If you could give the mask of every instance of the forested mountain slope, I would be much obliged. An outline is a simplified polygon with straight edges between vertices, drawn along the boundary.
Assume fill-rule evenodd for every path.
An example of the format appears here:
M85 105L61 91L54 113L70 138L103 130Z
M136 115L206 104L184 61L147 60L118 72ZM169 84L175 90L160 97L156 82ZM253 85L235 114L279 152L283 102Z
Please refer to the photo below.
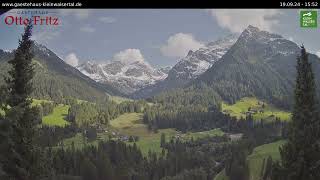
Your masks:
M197 79L193 81L192 85L201 83L205 83L218 93L222 98L224 100L230 103L233 103L240 98L248 96L255 96L262 99L266 99L270 102L283 107L288 108L292 102L293 89L296 73L296 59L299 53L299 46L293 42L286 39L279 35L260 30L250 25L246 30L244 30L237 41L224 56L209 69ZM319 59L316 55L310 54L309 57L312 63L316 77L320 77L320 63ZM319 78L316 78L318 87L320 86Z
M95 100L105 98L106 94L117 95L122 95L119 92L109 85L105 84L101 84L94 81L88 77L84 75L75 68L67 64L54 53L50 50L44 46L36 43L33 44L34 58L34 65L36 74L33 80L34 82L34 91L32 96L39 99L48 99L59 100L64 97L72 97L80 99L89 100ZM3 79L7 76L7 72L10 67L7 62L11 58L13 58L14 52L7 52L0 50L0 84L3 84Z

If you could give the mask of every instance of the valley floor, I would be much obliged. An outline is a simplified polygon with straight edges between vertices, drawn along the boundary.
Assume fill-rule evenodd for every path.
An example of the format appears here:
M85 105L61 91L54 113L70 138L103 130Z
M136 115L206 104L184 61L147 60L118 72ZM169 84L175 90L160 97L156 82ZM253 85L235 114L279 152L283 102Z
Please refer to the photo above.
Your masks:
M192 138L196 139L207 136L221 136L225 133L218 129L215 129L210 131L182 133L173 129L162 129L155 132L150 131L147 127L142 121L142 114L134 113L130 113L122 115L114 120L111 121L110 125L114 128L121 134L129 136L139 136L139 140L136 143L143 153L147 155L148 151L151 151L159 153L161 152L160 144L161 134L164 133L168 141L171 138L179 138L183 140L189 140ZM129 143L132 144L134 143Z
M108 141L110 138L123 141L130 145L136 144L144 156L147 156L149 151L159 153L163 152L161 146L160 148L161 135L165 134L167 143L172 138L187 141L194 139L194 140L205 137L222 136L226 133L219 129L213 129L208 131L183 133L172 128L165 129L161 129L154 131L149 130L147 125L143 123L143 113L125 113L110 121L108 126L103 130L105 131L97 133L97 137L95 140L89 141L84 137L83 133L79 132L75 136L62 140L59 144L60 146L63 142L63 146L68 148L74 145L76 149L82 149L84 146L91 145L97 146L99 141ZM290 113L278 109L271 105L257 99L248 97L240 100L236 104L231 105L224 103L222 105L222 112L229 114L238 118L245 118L248 113L252 113L254 120L274 120L275 117L285 121L290 119ZM249 165L250 179L248 180L257 180L261 177L261 172L264 166L265 160L270 156L274 160L279 160L279 147L286 141L278 141L273 143L263 145L255 148L252 154L248 156L247 160ZM50 126L56 126L63 127L70 124L66 119L70 106L61 104L59 104L54 109L52 113L43 117L43 124ZM216 180L228 180L224 170L213 179ZM139 138L134 142L129 142L129 138L130 136ZM43 100L34 100L33 105L39 105ZM115 98L122 102L126 100L117 98Z
M127 140L129 136L139 136L139 141L135 142L145 156L149 151L161 153L162 149L160 146L161 134L164 133L167 141L171 138L179 138L183 140L191 140L192 137L195 140L199 138L217 136L221 136L225 133L219 129L214 129L209 131L195 132L182 133L173 129L162 129L155 132L148 130L147 126L142 123L142 113L128 113L122 115L115 119L110 122L110 126L111 126L107 132L99 133L97 139L90 142L86 142L85 139L81 133L76 134L76 136L63 140L64 147L71 147L71 144L74 144L76 148L81 148L85 145L97 145L99 140L106 141L111 137L114 139L124 139L129 144L133 145L133 142L130 142Z

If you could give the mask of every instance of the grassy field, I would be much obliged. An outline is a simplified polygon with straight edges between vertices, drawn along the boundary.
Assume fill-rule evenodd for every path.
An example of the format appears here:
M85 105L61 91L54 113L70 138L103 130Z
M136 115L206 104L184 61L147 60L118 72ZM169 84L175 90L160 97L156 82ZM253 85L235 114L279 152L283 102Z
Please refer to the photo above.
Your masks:
M64 146L65 147L69 148L72 147L72 142L74 145L75 149L81 149L86 145L90 145L97 146L99 141L107 141L109 138L109 134L107 133L98 133L97 138L96 140L88 142L85 138L84 138L82 133L78 133L73 137L65 139L62 141Z
M218 129L208 130L210 131L195 132L182 134L182 138L185 140L190 140L192 137L194 140L203 138L208 137L219 136L223 136L224 134L224 133L221 129L217 128Z
M65 120L66 117L68 113L69 106L67 105L59 104L59 105L55 107L52 113L42 118L42 123L49 126L58 126L63 127L70 124L69 123L69 122ZM32 99L32 106L38 106L42 104L40 103L53 103L53 101L46 100Z
M126 113L122 115L121 115L117 118L113 120L110 121L110 125L118 129L122 129L124 130L130 128L135 128L135 129L141 124L142 124L141 120L143 115L142 113Z
M225 133L219 129L215 129L207 131L199 132L191 132L183 134L173 129L161 129L156 132L149 131L146 125L142 121L143 113L126 113L113 120L110 121L110 127L108 130L108 132L98 133L98 139L90 142L85 142L85 139L81 133L77 134L73 137L63 140L64 147L71 147L73 142L76 148L81 148L85 145L97 145L99 140L106 141L108 140L110 135L114 132L118 135L133 136L139 136L139 140L135 143L141 150L144 155L147 155L150 150L157 153L162 153L162 148L160 147L161 135L163 132L166 136L166 140L169 141L173 137L179 136L182 140L190 140L191 138L195 139L211 136L221 136ZM50 115L50 120L47 120L46 124L57 125L57 119L63 119L62 113L67 112L67 106L60 106L61 109L54 109L59 110ZM53 117L60 114L60 118ZM126 142L131 145L134 143Z
M156 133L150 132L149 133L144 135L145 136L139 136L139 141L135 143L140 149L144 155L148 155L146 154L150 151L158 153L160 153L162 152L162 148L160 147L160 143L161 135L163 132L166 136L167 141L173 136L175 136L177 132L173 129L161 129L163 130L158 130L160 131ZM131 144L133 143L128 143Z
M52 101L46 100L32 99L32 104L30 105L35 106L41 105L41 103L54 103Z
M108 96L110 99L111 100L117 103L120 103L126 101L133 101L133 100L128 98L117 96Z
M130 135L135 136L139 136L139 140L140 141L136 142L137 146L141 149L142 153L146 155L147 154L149 150L159 153L161 152L160 144L161 134L161 133L165 133L168 140L171 136L174 136L178 133L173 129L168 129L160 130L156 133L149 131L146 125L142 123L142 113L126 113L128 114L124 114L113 120L110 123L111 126L119 131L119 133L130 136ZM131 144L133 143L128 143Z
M141 150L143 154L147 154L149 150L159 153L163 150L160 147L161 134L164 133L166 137L167 142L170 138L179 134L182 140L190 140L191 138L196 139L205 137L210 136L220 136L224 134L220 129L216 129L208 131L191 133L181 134L173 129L161 129L156 133L148 130L147 126L142 122L142 113L128 113L123 115L122 115L115 119L110 122L110 124L114 129L118 130L120 134L136 136L139 136L139 141L135 143ZM128 143L131 144L133 143Z
M271 156L273 160L279 160L280 158L279 147L283 145L286 142L283 140L272 143L263 145L255 148L252 154L248 156L247 160L249 165L249 174L250 172L249 178L250 176L249 180L256 180L260 178L261 168L262 170L263 164L263 160L268 157Z
M44 100L32 99L31 106L36 106L41 105L42 102L47 103L52 103L52 101L46 100ZM3 115L4 115L5 112L1 109L0 110L0 114Z
M84 145L85 143L82 133L77 133L74 137L68 138L63 140L63 143L64 147L68 147L68 148L72 146L72 144L73 142L76 149L81 149Z
M248 164L249 170L249 180L259 180L261 175L261 171L263 166L264 160L270 156L271 156L274 161L280 159L279 147L280 147L285 143L284 139L276 142L259 146L254 149L252 154L247 157ZM228 178L225 174L225 171L223 170L213 179L216 180L228 180Z
M63 127L69 124L69 122L65 120L66 115L67 117L69 106L60 104L54 108L53 113L52 113L48 115L43 117L42 122L43 124L51 126L58 126Z
M258 111L255 113L253 113L253 117L255 120L266 119L274 119L274 117L278 117L282 120L289 120L291 115L289 112L284 111L280 110L269 104L265 102L261 101L256 98L252 97L245 97L247 98L243 98L237 102L235 104L231 105L224 103L222 103L222 111L227 114L229 114L238 118L245 118L249 108L251 108L251 111Z
M115 119L110 122L111 127L109 131L104 133L98 133L98 138L94 141L85 143L83 136L81 133L76 134L76 136L66 139L63 142L65 147L71 147L72 141L76 148L82 148L85 144L90 145L97 145L99 140L106 141L109 139L109 136L113 131L122 135L133 136L139 136L139 141L135 143L141 150L144 155L147 155L149 150L159 153L161 152L160 143L161 133L165 133L168 138L175 135L177 133L175 130L171 129L159 130L159 132L155 133L148 130L146 125L142 124L142 113L128 113L122 115ZM134 143L126 142L131 145Z

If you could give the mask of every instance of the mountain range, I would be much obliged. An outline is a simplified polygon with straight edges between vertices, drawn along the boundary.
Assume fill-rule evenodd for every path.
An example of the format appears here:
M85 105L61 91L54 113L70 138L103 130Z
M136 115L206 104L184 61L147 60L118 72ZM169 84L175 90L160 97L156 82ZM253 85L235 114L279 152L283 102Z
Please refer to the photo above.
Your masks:
M101 63L101 64L90 61L88 61L77 66L78 70L92 79L98 82L111 84L120 91L125 94L130 95L133 97L147 97L162 91L161 90L181 87L191 80L196 78L207 70L214 63L221 58L224 53L234 44L238 36L233 34L213 42L208 43L205 47L199 49L194 52L190 50L187 56L178 61L176 65L172 67L164 67L156 69L144 60L137 59L133 59L128 62L120 61L110 61L106 63Z
M238 36L235 34L231 34L224 38L222 38L214 42L209 42L206 46L199 49L195 51L190 50L187 56L178 61L178 62L168 73L167 78L154 85L148 86L130 95L134 98L143 98L152 96L158 93L163 91L182 87L192 80L198 77L208 69L223 56L236 41Z
M261 30L252 26L248 26L238 37L236 40L231 40L219 58L212 63L203 73L196 74L180 72L181 73L175 73L180 64L184 64L184 61L197 57L201 61L207 60L201 50L193 52L191 50L187 57L182 60L169 71L168 77L164 80L152 86L147 87L133 94L134 98L145 98L161 94L161 97L170 96L170 89L184 88L183 94L197 94L197 96L201 96L200 92L209 90L214 92L220 97L216 97L232 104L243 97L254 96L266 100L280 107L288 109L291 107L296 74L296 66L297 58L300 54L300 47L295 43L285 38L280 35ZM319 57L310 52L309 59L313 66L316 79L317 86L320 87L320 64ZM191 72L197 72L195 67ZM192 93L187 91L191 91L199 93ZM175 97L168 97L167 99L171 99Z
M34 60L36 69L36 75L34 80L36 83L34 96L40 98L75 97L81 99L89 100L100 99L107 94L122 96L129 96L133 98L147 98L172 89L182 88L195 90L195 88L201 88L203 84L214 91L225 101L232 103L241 98L241 97L254 96L271 101L281 106L288 107L291 102L295 82L296 68L296 59L300 52L300 47L295 43L279 35L264 31L252 26L248 26L240 35L230 35L226 37L210 43L203 47L195 51L189 51L186 57L179 60L173 67L155 68L144 60L134 59L129 62L119 61L111 61L101 64L89 61L79 65L78 67L73 67L67 64L53 52L44 46L36 43L35 42L33 48L35 56ZM6 62L11 58L13 58L14 52L0 50L0 84L3 83L3 79L9 66ZM316 83L320 88L320 68L319 57L313 54L309 54L310 60L313 64L314 71L316 76Z
M78 66L77 69L84 74L94 80L101 83L107 84L111 84L121 92L126 94L130 94L142 88L156 83L166 78L168 71L168 67L157 69L153 68L150 64L143 60L133 59L130 61L111 61L106 63L100 64L94 62L88 61Z

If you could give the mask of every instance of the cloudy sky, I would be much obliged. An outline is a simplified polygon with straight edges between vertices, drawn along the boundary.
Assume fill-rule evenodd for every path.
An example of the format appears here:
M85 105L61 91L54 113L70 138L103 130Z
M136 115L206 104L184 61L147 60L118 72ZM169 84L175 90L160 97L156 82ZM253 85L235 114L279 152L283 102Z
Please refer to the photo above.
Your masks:
M88 10L84 9L80 10L63 10L53 9L48 11L50 16L55 16L59 18L60 26L35 26L34 29L33 39L46 46L71 65L75 65L88 60L102 62L110 60L116 60L129 61L133 59L148 62L156 67L170 65L174 65L176 62L187 54L189 50L194 50L203 46L207 43L218 39L232 33L241 33L249 24L271 32L277 33L299 44L303 43L311 52L320 54L320 27L314 29L300 28L299 19L299 9L287 10L247 10L241 9L225 10L221 9L217 10L191 9L186 10L180 9L164 10L166 9L152 9L148 10L138 9L117 10L103 9ZM7 26L4 21L6 16L11 15L16 15L19 10L14 9L1 16L0 29L0 49L10 50L17 47L18 39L19 35L23 30L22 26L16 25Z

